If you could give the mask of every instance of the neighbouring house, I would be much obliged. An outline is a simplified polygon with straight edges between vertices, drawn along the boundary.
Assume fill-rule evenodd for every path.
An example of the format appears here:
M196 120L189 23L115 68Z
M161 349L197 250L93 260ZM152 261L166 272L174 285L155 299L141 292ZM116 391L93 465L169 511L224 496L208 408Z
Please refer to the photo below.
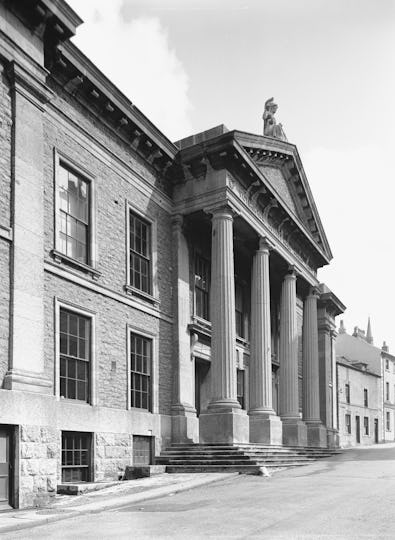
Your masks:
M344 447L382 442L394 440L395 381L395 357L389 353L386 343L380 348L374 346L371 325L369 319L366 333L356 326L352 335L347 334L342 320L336 345L337 380L338 390L338 421L340 445Z

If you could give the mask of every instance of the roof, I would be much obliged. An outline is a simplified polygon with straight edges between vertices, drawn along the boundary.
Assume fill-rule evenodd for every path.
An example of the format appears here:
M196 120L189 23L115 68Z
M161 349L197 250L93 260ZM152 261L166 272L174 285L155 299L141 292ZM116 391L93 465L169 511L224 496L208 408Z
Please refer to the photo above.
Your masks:
M371 372L379 376L381 375L381 360L383 351L379 348L372 345L363 340L363 339L352 336L346 333L343 333L338 335L336 342L336 355L338 363L364 371L362 364L366 364L366 370Z

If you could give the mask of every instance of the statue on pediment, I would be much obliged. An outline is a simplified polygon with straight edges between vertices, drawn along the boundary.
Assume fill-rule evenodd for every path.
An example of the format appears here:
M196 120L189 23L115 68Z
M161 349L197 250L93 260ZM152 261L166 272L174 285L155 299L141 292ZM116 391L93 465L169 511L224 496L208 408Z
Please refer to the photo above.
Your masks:
M264 126L263 135L272 137L287 141L287 139L283 130L281 122L278 125L274 116L278 108L278 104L274 103L274 98L269 98L265 103L265 109L263 114Z

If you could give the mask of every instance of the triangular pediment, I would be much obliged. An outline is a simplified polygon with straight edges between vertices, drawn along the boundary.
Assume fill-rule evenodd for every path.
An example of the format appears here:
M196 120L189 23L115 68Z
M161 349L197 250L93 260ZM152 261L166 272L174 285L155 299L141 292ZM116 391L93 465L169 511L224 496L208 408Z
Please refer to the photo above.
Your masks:
M308 232L314 241L329 259L333 257L316 207L299 155L295 146L287 142L268 137L259 136L235 131L235 138L241 145L244 151L259 169L266 182L272 189L276 197L282 205L286 207L289 214L297 219Z

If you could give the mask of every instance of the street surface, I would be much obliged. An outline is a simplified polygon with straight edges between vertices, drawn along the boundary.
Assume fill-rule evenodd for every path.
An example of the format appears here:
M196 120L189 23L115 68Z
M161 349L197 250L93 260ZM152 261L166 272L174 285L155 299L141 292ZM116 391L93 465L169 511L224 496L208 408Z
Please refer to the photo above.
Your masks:
M75 518L18 532L6 534L1 538L18 539L139 539L197 539L201 538L228 539L307 539L311 540L330 539L395 539L395 445L379 446L367 449L346 450L342 455L304 467L284 471L270 478L241 475L213 484L159 499L142 502L136 505Z

